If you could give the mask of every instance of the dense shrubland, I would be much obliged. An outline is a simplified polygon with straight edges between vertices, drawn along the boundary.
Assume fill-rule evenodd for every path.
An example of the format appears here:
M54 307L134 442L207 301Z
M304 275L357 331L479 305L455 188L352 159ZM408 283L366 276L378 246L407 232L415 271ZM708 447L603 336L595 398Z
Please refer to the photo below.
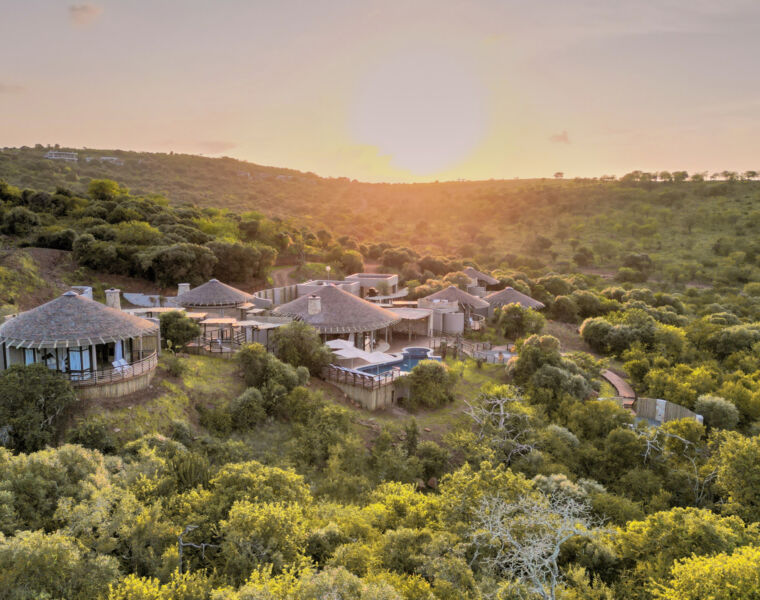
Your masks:
M277 254L305 274L321 275L329 263L335 278L374 261L397 273L417 297L448 285L467 286L460 270L470 263L547 305L542 314L510 305L498 311L480 337L516 346L507 366L480 365L448 354L444 363L421 363L405 383L412 391L402 413L371 415L347 408L312 378L331 358L313 331L299 323L278 332L273 354L254 344L239 352L235 392L215 389L177 418L138 430L110 420L109 414L78 414L67 389L23 369L0 376L4 420L14 419L0 455L0 586L10 597L275 599L619 598L676 600L753 597L760 568L760 481L760 288L753 237L758 184L726 176L720 181L638 173L619 181L497 182L420 186L420 197L441 202L425 214L405 186L373 186L294 174L282 184L282 209L292 210L310 180L301 209L327 189L336 191L323 210L350 204L356 190L387 195L387 204L337 213L329 231L304 211L303 221L179 205L102 180L105 166L82 167L63 174L75 192L39 193L2 186L2 228L8 242L72 249L82 266L174 283L198 273L246 280L263 276ZM682 419L652 429L600 393L600 373L608 367L625 372L639 395L668 399L704 415L704 424ZM195 389L188 358L173 357L182 367L163 381L161 391L174 403ZM165 336L178 348L193 332L177 318L161 320ZM63 416L43 428L23 389ZM133 188L141 173L127 160L123 183ZM389 217L401 197L407 202L406 223ZM183 574L179 573L178 535L189 525L196 526L184 535ZM189 195L199 180L187 169ZM39 181L57 178L58 164ZM368 228L366 217L385 215Z
M456 416L439 436L430 440L413 417L367 436L353 414L309 384L309 369L319 369L329 357L314 332L299 323L281 330L276 355L255 344L244 348L237 359L244 390L210 408L199 408L200 427L189 424L120 440L94 416L79 421L65 436L76 444L1 455L0 468L0 562L7 565L0 579L9 588L76 598L321 598L333 596L347 598L695 598L696 590L708 590L723 599L716 561L722 560L741 589L753 589L760 538L760 488L754 474L760 452L753 334L736 334L736 327L753 331L754 312L701 314L715 298L713 289L671 294L630 285L611 288L589 276L532 278L515 271L503 278L544 299L549 316L569 297L581 308L566 316L600 355L563 351L557 338L545 333L546 319L508 306L489 326L516 339L516 355L505 368L447 359L444 363L421 363L405 383L414 389L406 408L422 419L449 411ZM672 421L656 429L638 423L614 401L596 398L600 373L611 360L620 360L639 389L702 410L706 422ZM280 447L258 450L253 440L275 427L284 431ZM196 526L183 536L183 575L178 574L178 536L189 525ZM18 561L42 565L43 576L31 579ZM539 324L526 330L506 326L524 320Z

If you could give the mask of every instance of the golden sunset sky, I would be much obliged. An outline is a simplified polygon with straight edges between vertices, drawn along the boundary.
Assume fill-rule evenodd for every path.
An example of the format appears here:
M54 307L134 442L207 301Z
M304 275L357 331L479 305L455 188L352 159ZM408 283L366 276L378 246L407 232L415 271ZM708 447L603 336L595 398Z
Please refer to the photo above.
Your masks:
M253 162L369 181L417 181L551 176L557 170L569 176L620 175L631 170L760 170L760 76L760 2L753 0L565 0L377 1L347 0L275 1L119 0L78 3L50 0L0 0L0 146L48 144L231 156Z

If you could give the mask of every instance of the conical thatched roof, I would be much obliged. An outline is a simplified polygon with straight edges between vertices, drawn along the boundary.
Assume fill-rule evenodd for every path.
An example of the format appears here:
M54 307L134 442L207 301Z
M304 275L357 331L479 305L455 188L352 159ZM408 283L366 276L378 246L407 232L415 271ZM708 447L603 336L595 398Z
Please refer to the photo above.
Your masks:
M506 305L515 303L519 304L525 308L530 308L538 310L542 309L546 306L541 302L532 298L529 296L518 291L511 287L506 287L505 289L488 294L484 299L493 307Z
M499 280L489 275L479 271L470 266L463 268L461 271L473 279L484 281L488 285L495 285L499 283Z
M424 300L444 300L468 306L473 309L479 309L486 308L490 305L483 299L470 294L452 285L444 289L425 297Z
M321 333L351 333L378 330L400 322L400 317L394 313L379 306L358 297L331 284L323 286L312 293L275 308L273 312L278 315L294 317L313 326ZM317 297L319 301L319 311L315 314L309 314L309 307L310 297Z
M175 302L181 306L191 306L195 307L208 306L234 306L250 300L252 295L218 281L217 279L212 279L207 282L199 286L177 296Z
M117 341L154 333L158 330L158 324L104 305L70 291L54 300L22 313L0 325L0 341L14 347L33 348L47 348L90 345Z

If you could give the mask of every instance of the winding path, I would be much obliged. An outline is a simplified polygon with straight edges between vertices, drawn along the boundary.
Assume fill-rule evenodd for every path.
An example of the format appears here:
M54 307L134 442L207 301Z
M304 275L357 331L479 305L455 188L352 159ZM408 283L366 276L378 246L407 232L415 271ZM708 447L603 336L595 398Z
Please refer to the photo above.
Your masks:
M636 398L635 393L629 383L620 376L609 370L605 370L602 375L617 391L618 397L634 399Z
M276 269L271 272L272 276L273 283L273 287L283 287L292 284L293 282L289 276L298 268L295 266L287 266L280 268Z

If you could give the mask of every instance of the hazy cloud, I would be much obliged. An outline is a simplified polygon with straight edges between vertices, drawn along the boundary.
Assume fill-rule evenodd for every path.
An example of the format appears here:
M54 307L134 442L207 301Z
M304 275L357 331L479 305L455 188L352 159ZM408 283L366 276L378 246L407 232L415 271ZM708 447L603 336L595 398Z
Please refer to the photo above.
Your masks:
M0 94L16 94L21 93L25 91L24 87L20 85L1 83L0 81Z
M569 144L570 140L569 136L566 130L560 133L554 134L549 137L549 141L556 143L562 143Z
M69 6L69 14L72 24L79 26L86 26L91 24L99 18L103 11L102 7L89 3L83 3L79 4L74 4Z

